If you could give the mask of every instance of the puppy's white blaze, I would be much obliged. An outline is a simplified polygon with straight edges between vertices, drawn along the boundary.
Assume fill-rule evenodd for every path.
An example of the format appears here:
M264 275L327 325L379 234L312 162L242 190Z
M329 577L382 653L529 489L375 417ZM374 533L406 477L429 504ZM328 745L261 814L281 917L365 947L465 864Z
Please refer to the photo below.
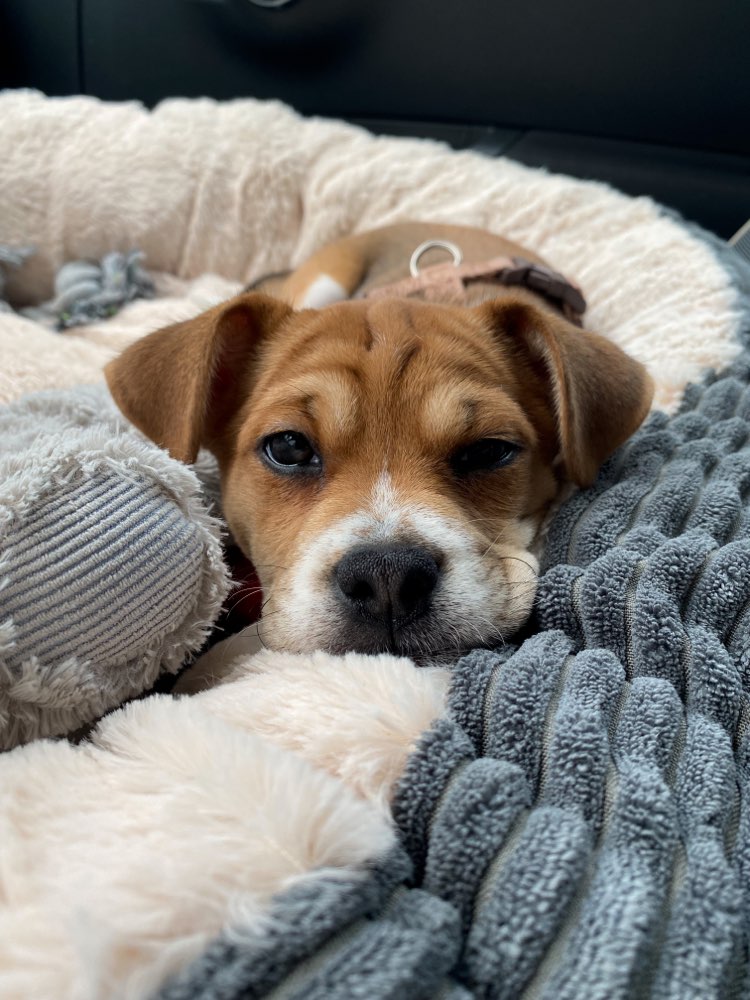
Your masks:
M384 469L380 474L374 485L367 510L373 520L373 533L379 541L388 541L398 528L410 511L410 506L400 503L389 473Z
M320 274L308 287L303 294L295 303L296 309L321 308L330 304L342 301L348 297L345 288L327 274Z

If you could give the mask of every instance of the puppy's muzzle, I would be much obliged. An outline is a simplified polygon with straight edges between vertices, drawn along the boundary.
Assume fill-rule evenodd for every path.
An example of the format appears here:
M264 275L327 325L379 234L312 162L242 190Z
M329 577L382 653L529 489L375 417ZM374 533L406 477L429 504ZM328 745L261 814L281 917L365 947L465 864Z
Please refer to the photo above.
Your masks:
M421 617L428 611L440 578L440 565L434 556L422 548L399 545L362 547L352 550L343 557L334 569L334 588L350 619L368 624L382 631L384 637L393 638L394 633Z

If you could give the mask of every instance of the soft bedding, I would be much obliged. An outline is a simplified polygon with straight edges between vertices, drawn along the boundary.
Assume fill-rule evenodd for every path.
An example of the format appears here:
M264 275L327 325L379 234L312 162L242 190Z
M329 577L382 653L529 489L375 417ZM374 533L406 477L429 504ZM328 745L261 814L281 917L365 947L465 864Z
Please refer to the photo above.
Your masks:
M119 898L35 882L34 921L7 871L0 878L0 922L20 944L0 969L0 995L30 996L42 981L57 996L146 996L166 998L533 997L732 997L749 993L750 861L750 279L747 268L713 237L689 228L646 199L630 199L606 188L423 142L379 139L340 123L302 120L277 103L171 101L155 109L12 92L0 96L0 128L9 154L0 166L0 244L35 247L34 255L8 273L5 294L15 311L0 313L0 394L7 403L32 389L66 389L73 400L118 348L157 325L198 311L262 274L295 264L322 243L347 232L412 217L486 226L534 248L582 285L590 306L585 321L647 363L657 381L656 413L603 470L595 485L568 500L550 528L535 617L524 641L462 657L449 674L447 696L428 701L439 718L411 727L399 714L398 686L427 683L394 666L387 697L372 706L380 726L407 741L395 771L375 791L362 780L385 751L368 727L350 728L352 694L333 696L322 727L312 711L280 712L277 725L252 710L254 660L237 655L224 685L221 727L196 720L207 757L255 752L241 728L340 780L346 793L371 805L371 834L324 871L313 857L310 878L280 877L273 890L253 893L252 871L223 872L228 889L201 924L203 882L196 878L189 935L154 927L159 946L138 952L139 977L106 975L118 924ZM171 760L166 717L191 715L190 700L158 699L159 709L115 713L89 749L32 743L0 758L3 844L23 835L15 810L23 771L24 807L41 818L49 805L42 779L53 759L77 768L78 754L112 753L131 763L155 745ZM140 250L158 295L126 305L114 318L58 334L19 311L52 297L54 275L64 262ZM125 850L107 854L111 885L137 893L169 860L169 846L143 836L136 823ZM290 674L287 696L310 708L320 679L312 669ZM97 841L118 825L103 802L104 814L69 834ZM194 785L177 767L174 779L150 790L169 804ZM65 864L65 850L37 830L50 872ZM5 475L22 450L11 432L2 442ZM18 679L0 641L0 685ZM279 671L272 703L285 705L285 671ZM13 638L0 589L0 635ZM257 815L239 832L258 837ZM94 914L100 933L84 948ZM170 899L169 911L180 924L180 900ZM11 504L0 533L15 528ZM113 747L108 732L133 738ZM211 780L200 791L211 811ZM338 758L330 737L343 732Z

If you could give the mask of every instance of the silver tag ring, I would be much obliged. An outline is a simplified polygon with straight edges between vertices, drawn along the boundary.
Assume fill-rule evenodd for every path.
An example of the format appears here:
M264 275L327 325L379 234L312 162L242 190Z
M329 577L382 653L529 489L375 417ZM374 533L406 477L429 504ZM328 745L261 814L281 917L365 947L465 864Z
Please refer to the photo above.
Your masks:
M419 261L424 254L429 250L435 248L447 250L452 255L454 265L458 266L462 263L463 257L460 248L454 243L450 241L437 239L432 239L424 242L415 249L411 257L409 267L411 276L416 278L419 274Z

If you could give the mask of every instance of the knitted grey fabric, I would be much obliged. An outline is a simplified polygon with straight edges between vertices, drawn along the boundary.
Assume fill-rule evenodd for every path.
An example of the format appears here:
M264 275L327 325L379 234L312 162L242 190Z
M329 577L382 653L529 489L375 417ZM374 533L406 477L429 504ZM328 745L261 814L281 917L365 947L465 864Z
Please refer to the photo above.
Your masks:
M76 260L64 264L55 276L53 299L43 305L26 307L21 313L31 319L54 326L58 331L112 317L126 304L139 298L151 298L154 294L154 283L141 265L145 255L138 250L126 253L110 252L99 261ZM16 247L0 244L0 311L11 311L12 307L5 299L7 272L14 268L20 268L35 251L33 247Z
M35 394L0 410L0 748L7 748L35 737L67 733L151 686L161 671L176 671L190 652L198 651L217 616L228 586L222 558L219 523L208 514L195 473L147 441L123 420L103 387Z
M402 881L399 859L378 879L402 886L381 905L362 904L367 887L337 887L340 899L279 898L274 915L280 934L259 942L220 937L200 959L162 990L160 1000L238 1000L243 997L409 998L460 997L588 1000L643 997L678 1000L749 997L748 948L750 925L750 352L729 371L689 390L679 416L655 415L607 465L592 489L577 494L560 511L550 531L532 635L517 648L472 652L455 666L450 717L438 721L411 757L394 802L394 814L412 868Z
M24 309L23 314L34 320L53 323L59 331L108 318L114 315L126 304L139 298L151 298L154 294L154 284L141 266L144 256L139 250L127 253L109 252L98 262L80 260L67 263L62 266L55 277L55 298L41 306Z

